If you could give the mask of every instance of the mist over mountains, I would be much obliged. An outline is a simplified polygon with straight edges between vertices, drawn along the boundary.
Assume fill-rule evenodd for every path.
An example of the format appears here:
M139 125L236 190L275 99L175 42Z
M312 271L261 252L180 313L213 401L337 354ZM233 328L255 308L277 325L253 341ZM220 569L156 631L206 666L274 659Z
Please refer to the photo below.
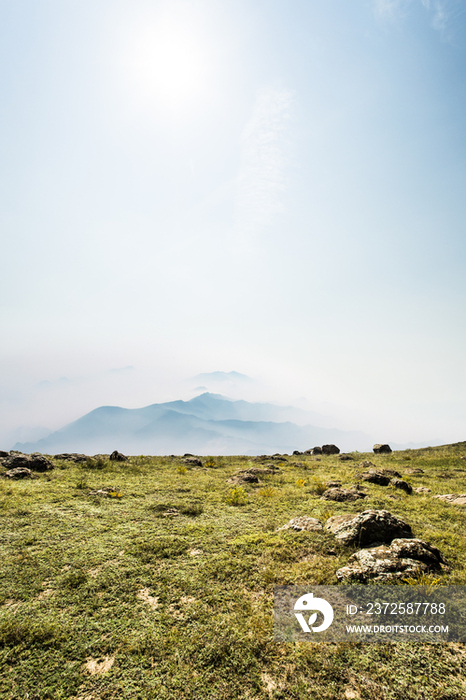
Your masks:
M319 427L309 422L318 418L317 414L290 406L278 406L268 403L253 403L242 400L232 400L222 395L206 392L188 401L181 400L151 405L137 409L128 409L115 406L101 406L37 442L15 443L14 449L28 453L37 452L52 454L63 452L108 453L115 449L131 454L150 454L155 455L193 453L201 455L218 454L229 455L238 454L253 455L276 452L289 453L296 449L301 450L327 443L335 443L344 451L371 449L373 442L371 437L361 432Z

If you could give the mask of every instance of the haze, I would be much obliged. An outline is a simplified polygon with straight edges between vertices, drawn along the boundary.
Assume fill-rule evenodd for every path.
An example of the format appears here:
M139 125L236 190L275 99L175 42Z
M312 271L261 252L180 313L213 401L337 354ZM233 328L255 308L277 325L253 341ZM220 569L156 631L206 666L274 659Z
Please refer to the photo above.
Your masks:
M42 429L55 430L102 404L134 408L197 395L197 384L190 378L216 371L245 373L254 383L231 383L225 396L299 406L319 413L332 427L366 432L380 442L451 442L465 439L466 400L465 349L466 15L460 0L274 0L171 0L167 2L135 0L0 0L1 238L0 448L10 449L17 440L36 440Z

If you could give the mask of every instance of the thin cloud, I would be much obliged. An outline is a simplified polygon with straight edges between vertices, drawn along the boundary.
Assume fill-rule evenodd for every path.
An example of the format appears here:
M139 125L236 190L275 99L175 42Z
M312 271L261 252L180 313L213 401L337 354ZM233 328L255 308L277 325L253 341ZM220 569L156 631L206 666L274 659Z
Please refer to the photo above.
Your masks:
M422 5L430 15L431 19L431 26L442 34L442 38L445 31L450 20L465 12L460 7L458 0L420 0ZM376 15L385 20L391 21L395 21L406 16L410 7L414 4L413 0L374 0L374 10Z
M286 89L261 89L254 103L252 115L241 136L241 155L236 208L237 234L245 243L271 223L276 215L284 211L283 194L287 186L287 173L289 142L287 130L294 93Z

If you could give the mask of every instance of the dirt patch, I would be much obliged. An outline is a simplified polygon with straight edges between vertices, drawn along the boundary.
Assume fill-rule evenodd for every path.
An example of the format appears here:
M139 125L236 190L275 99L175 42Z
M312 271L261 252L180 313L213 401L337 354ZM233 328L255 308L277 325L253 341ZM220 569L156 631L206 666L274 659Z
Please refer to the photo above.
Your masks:
M115 656L106 656L99 659L94 659L90 656L86 661L85 670L92 675L101 675L107 672L111 669L113 665L115 660Z
M137 598L150 606L151 609L154 610L158 608L159 604L158 602L159 598L155 596L150 596L150 588L145 588L140 590L137 594Z

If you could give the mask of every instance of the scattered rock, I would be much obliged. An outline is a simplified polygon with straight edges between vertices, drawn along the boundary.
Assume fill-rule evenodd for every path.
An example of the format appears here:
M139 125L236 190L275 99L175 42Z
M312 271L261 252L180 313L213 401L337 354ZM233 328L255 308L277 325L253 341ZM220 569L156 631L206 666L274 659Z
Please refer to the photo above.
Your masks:
M342 516L334 516L328 519L325 527L332 532L339 541L346 545L355 544L359 546L366 546L377 543L389 543L396 538L409 538L413 537L411 528L407 523L385 510L366 510L354 516Z
M110 455L109 460L114 461L123 462L128 460L128 457L127 457L121 453L120 453L116 450Z
M62 454L53 455L55 459L77 463L86 462L89 457L84 454L78 453L60 453Z
M401 479L397 478L392 478L390 481L390 485L395 486L393 487L401 489L404 491L408 494L411 494L413 490L412 486L407 482Z
M271 455L273 456L268 457L268 459L280 461L287 461L286 456L278 454Z
M339 454L340 453L340 449L335 445L331 444L327 445L323 445L322 448L322 454L327 455Z
M390 482L390 477L382 473L382 471L371 469L370 471L362 474L361 479L366 482L373 483L382 486L387 486Z
M444 495L437 495L433 497L435 498L452 504L461 506L466 505L466 494L446 494Z
M424 472L422 469L416 468L410 468L412 469L407 469L405 470L407 474L424 474Z
M292 529L296 531L311 531L322 530L323 528L321 521L315 518L307 516L302 516L291 519L286 525L278 529L280 530Z
M413 489L413 491L417 493L430 493L431 491L432 490L426 487L420 486Z
M31 470L25 467L16 467L9 470L2 475L7 478L14 479L32 478L32 474Z
M183 460L184 464L185 464L189 466L196 466L203 467L202 462L199 458L191 456L184 459Z
M3 466L9 469L22 468L26 468L38 472L45 472L54 469L54 466L52 462L42 455L38 453L28 455L20 453L12 453L3 462Z
M233 476L229 480L228 478L228 483L234 484L253 483L257 484L261 483L257 475L257 474L249 472L244 472Z
M88 495L93 496L112 497L112 494L121 494L121 493L118 487L110 486L106 487L105 486L98 489L88 492Z
M347 454L342 454L339 456L339 460L342 461L354 461L354 458L351 456Z
M331 500L339 502L350 501L354 501L361 498L365 498L367 494L359 490L355 489L346 489L335 487L337 488L330 488L322 494L321 498L324 500Z
M392 452L392 450L388 444L375 444L373 447L373 451L377 454L390 453Z
M296 462L291 465L297 468L306 468L306 464L302 462Z
M372 463L372 462L368 460L365 460L358 464L358 466L361 468L365 469L374 468L375 470L376 466L376 465Z
M346 583L355 582L366 583L370 581L386 582L403 579L407 576L448 570L447 564L441 552L436 548L418 539L410 539L398 538L393 540L390 546L384 545L368 549L364 549L357 552L350 557L347 565L336 572L337 579Z

